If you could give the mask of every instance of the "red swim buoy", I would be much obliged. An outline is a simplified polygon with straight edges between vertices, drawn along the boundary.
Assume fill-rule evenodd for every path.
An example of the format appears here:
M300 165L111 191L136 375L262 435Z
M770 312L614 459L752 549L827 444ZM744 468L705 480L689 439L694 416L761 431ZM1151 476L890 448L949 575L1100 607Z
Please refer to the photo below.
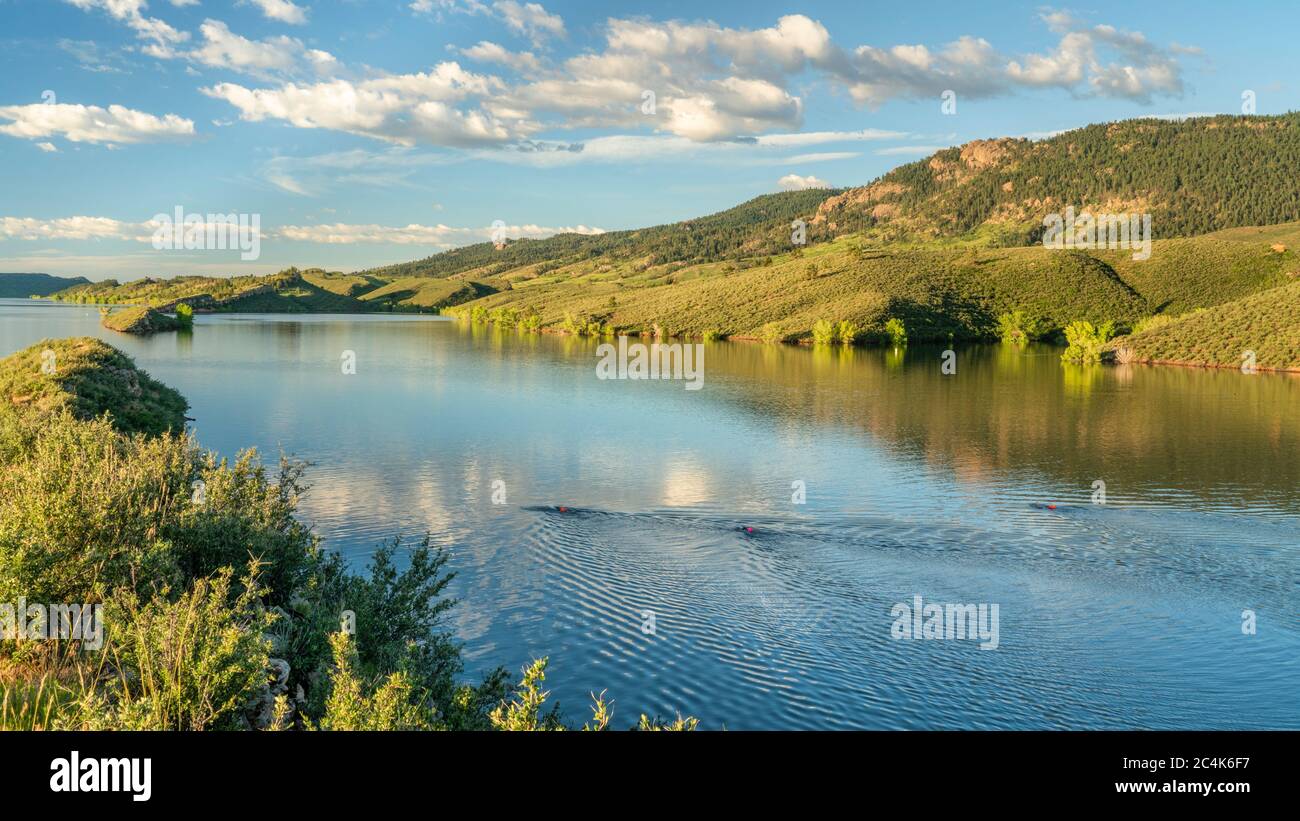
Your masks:
M567 507L561 506L559 507L558 508L559 512L564 513L568 511Z
M1048 506L1047 504L1047 509L1052 510L1058 509L1056 508L1058 507L1054 504L1049 504Z

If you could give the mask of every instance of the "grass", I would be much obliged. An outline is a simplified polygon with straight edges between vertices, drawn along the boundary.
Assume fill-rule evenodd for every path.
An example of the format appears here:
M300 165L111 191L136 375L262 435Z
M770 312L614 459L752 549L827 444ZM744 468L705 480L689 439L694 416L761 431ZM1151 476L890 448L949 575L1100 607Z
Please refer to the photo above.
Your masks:
M99 340L84 337L59 340L45 340L0 361L0 401L7 409L47 418L67 409L80 419L92 419L106 412L111 414L114 426L122 432L157 434L162 432L183 430L188 403L178 392L154 380L136 367L130 357Z
M1115 340L1107 348L1128 361L1239 368L1247 351L1254 352L1256 369L1300 371L1300 280L1209 309L1191 312Z
M112 311L103 318L102 325L108 329L120 332L144 335L181 329L185 325L178 319L170 317L147 306L138 306Z

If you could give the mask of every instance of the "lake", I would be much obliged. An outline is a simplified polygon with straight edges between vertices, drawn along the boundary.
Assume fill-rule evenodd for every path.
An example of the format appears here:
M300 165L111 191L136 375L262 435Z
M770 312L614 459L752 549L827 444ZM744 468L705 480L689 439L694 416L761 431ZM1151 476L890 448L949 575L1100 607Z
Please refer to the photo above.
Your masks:
M505 331L432 317L377 315L199 315L192 332L141 339L106 331L95 307L0 299L0 355L51 337L89 335L105 339L188 398L198 440L226 456L254 445L273 463L280 451L313 462L301 517L359 568L384 540L425 534L450 550L459 605L450 616L472 672L549 656L547 685L571 722L583 721L592 692L607 691L619 728L642 714L696 715L707 728L1300 728L1300 379L1292 376L1152 367L1064 367L1055 347L960 346L953 375L941 373L941 350L817 349L722 342L705 345L703 388L687 391L684 382L597 379L597 341ZM949 614L980 608L997 639L908 637L916 596ZM350 351L356 374L342 372Z

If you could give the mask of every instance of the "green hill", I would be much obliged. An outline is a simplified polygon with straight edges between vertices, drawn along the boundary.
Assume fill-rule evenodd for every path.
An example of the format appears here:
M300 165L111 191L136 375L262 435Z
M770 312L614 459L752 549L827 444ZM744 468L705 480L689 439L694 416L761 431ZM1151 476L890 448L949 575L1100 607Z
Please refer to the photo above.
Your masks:
M168 430L184 430L187 402L178 392L156 381L136 368L131 358L101 341L85 337L56 340L45 340L0 361L0 412L9 413L16 411L39 418L56 414L65 407L77 418L90 419L110 412L115 427L124 432L158 434Z
M1182 120L1139 119L1092 125L1040 141L1017 139L978 140L895 169L871 184L828 198L818 209L817 221L837 233L860 230L883 240L967 237L997 244L1027 244L1039 234L1044 216L1069 206L1098 213L1150 213L1156 237L1187 237L1232 227L1274 224L1300 218L1300 178L1293 171L1300 166L1300 113L1277 116L1217 116Z
M159 332L178 330L182 327L182 322L146 306L138 306L113 311L104 317L101 323L104 327L115 331L140 335L148 335Z
M1206 310L1198 310L1113 341L1109 347L1120 361L1241 368L1247 351L1255 353L1255 366L1261 370L1281 370L1300 371L1300 280Z
M25 298L33 296L46 296L62 290L82 284L89 284L89 280L83 277L59 277L41 273L0 273L0 298Z
M695 262L779 253L790 246L790 223L797 218L810 219L831 191L823 189L788 192L765 195L719 213L666 225L591 235L563 234L540 240L529 239L513 240L500 249L488 242L458 248L417 261L373 269L363 273L388 278L419 276L446 277L456 274L469 274L479 280L529 266L541 266L539 273L567 264L597 258L649 267L674 262Z

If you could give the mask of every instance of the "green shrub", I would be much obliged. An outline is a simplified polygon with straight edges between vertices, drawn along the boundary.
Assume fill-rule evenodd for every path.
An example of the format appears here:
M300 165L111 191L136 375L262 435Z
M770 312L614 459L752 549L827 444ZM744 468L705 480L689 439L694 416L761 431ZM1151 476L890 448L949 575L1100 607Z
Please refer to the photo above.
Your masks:
M175 314L182 327L187 328L192 327L194 313L192 307L185 303L179 303L176 307Z
M772 322L764 324L760 330L760 337L763 342L770 344L777 344L785 341L787 335L779 323Z
M66 412L38 423L33 430L16 421L6 436L7 463L0 473L0 601L14 601L21 595L33 601L86 602L99 600L111 590L147 578L179 582L174 553L162 533L189 501L189 477L196 450L191 440L172 435L150 438L142 435L126 436L117 432L106 418L81 423Z
M902 347L907 345L908 341L907 331L902 320L895 318L891 318L884 324L884 334L887 341L892 347Z
M490 719L493 729L508 731L564 730L564 726L560 720L557 707L545 712L545 703L549 693L541 689L548 660L543 658L536 660L524 670L523 677L511 700L503 702L490 712Z
M330 641L335 665L330 678L330 691L325 712L316 729L328 731L362 731L425 730L434 729L434 719L421 704L408 674L404 671L394 672L374 686L366 685L357 674L357 650L345 632L331 634Z
M145 602L127 589L117 590L104 606L105 644L100 652L102 668L107 671L107 685L85 696L64 719L66 729L181 730L237 729L242 710L267 682L270 643L263 635L275 617L260 606L259 596L265 591L256 583L256 567L252 567L237 595L233 589L233 571L227 568L210 579L198 579L188 591L171 601L165 588Z
M860 332L859 327L852 321L845 320L839 322L836 327L835 334L835 338L838 343L846 346L855 344Z
M1094 364L1100 362L1105 345L1114 335L1114 323L1108 321L1097 328L1087 321L1075 321L1066 326L1064 332L1069 348L1060 356L1063 362L1078 364Z
M814 323L812 330L812 337L814 344L821 345L828 345L833 343L836 339L835 326L832 322L823 319Z
M1023 345L1041 336L1044 330L1040 321L1027 316L1023 310L1016 310L1011 312L998 315L998 331L1000 339L1005 343Z
M523 330L533 332L540 330L542 323L540 314L533 308L526 314L520 316L518 327Z

